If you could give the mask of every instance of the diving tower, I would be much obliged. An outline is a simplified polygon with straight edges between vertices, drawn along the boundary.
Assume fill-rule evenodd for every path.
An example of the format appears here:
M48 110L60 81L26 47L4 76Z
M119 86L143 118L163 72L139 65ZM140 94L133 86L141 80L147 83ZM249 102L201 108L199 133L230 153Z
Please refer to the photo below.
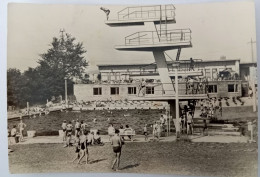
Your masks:
M172 77L176 76L176 74L170 73L167 64L164 52L167 50L178 50L176 58L178 62L182 47L183 48L188 48L192 47L191 38L191 29L168 29L168 24L172 24L176 23L175 16L175 7L172 5L154 5L152 6L141 6L127 7L117 13L117 18L113 20L108 20L104 23L112 27L118 27L134 25L144 25L144 31L137 32L126 36L124 40L124 44L115 46L115 49L122 51L146 51L153 52L153 55L156 62L158 71L163 87L166 96L175 95L175 89L172 83Z

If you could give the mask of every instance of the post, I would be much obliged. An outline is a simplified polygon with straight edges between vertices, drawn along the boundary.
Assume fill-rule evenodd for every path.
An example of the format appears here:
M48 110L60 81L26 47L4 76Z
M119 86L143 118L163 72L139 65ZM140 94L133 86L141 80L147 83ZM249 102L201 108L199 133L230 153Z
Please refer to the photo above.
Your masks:
M176 107L176 138L179 139L180 137L180 126L179 121L180 123L179 119L180 115L179 117L179 105L178 90L178 72L176 68L175 73L175 91Z
M68 103L67 96L67 78L65 76L64 80L65 78L65 101L66 107Z
M29 102L27 102L27 113L29 116Z

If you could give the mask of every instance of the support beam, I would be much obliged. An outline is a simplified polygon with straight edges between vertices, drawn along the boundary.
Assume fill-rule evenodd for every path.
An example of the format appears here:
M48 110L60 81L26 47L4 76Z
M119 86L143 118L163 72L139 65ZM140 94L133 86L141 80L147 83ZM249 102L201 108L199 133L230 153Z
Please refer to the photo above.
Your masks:
M169 73L167 65L165 56L163 51L158 50L154 50L153 53L157 66L160 77L160 81L161 80L164 92L164 95L174 95L175 93L174 89Z

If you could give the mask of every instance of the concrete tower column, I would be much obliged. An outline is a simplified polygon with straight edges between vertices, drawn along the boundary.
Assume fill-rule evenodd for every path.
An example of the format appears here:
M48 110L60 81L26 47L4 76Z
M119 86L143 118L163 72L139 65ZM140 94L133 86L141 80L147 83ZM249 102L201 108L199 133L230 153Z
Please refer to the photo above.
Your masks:
M173 95L175 94L175 90L174 89L173 84L170 78L168 69L165 56L163 51L158 50L154 50L153 53L157 66L157 67L162 84L165 95Z

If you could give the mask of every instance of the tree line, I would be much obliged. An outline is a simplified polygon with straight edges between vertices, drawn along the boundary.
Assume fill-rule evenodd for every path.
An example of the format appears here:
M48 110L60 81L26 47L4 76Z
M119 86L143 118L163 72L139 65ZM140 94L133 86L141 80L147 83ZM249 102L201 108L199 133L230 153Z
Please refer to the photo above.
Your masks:
M68 95L73 95L73 85L76 78L83 82L88 82L88 75L84 74L88 63L84 57L84 55L86 52L83 47L83 43L77 42L76 43L76 39L67 33L63 36L63 32L60 37L54 37L50 45L50 47L45 53L41 54L38 60L38 66L34 68L30 67L22 73L19 69L13 68L9 68L7 71L7 98L8 106L25 107L27 101L31 104L39 103L38 104L46 103L46 100L61 95L62 95L64 99L65 91L65 86L64 82L66 76L67 80Z

